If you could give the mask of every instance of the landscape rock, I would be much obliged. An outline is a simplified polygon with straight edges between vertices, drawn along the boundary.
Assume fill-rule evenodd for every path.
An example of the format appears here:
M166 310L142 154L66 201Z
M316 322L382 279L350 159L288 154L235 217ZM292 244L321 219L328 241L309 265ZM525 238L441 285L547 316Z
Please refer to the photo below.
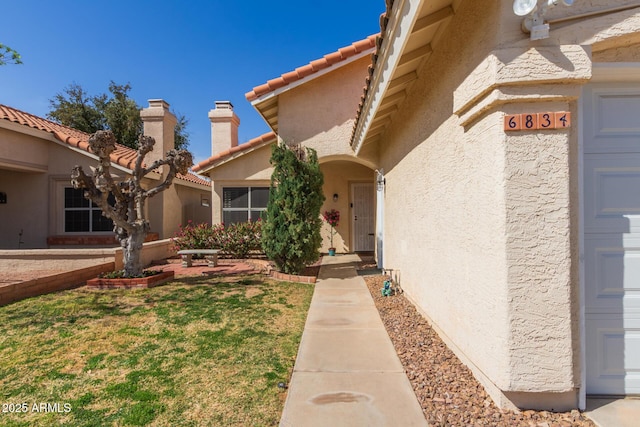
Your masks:
M520 412L502 410L498 408L470 371L444 343L428 323L402 294L385 297L380 294L385 277L380 275L365 276L365 280L387 331L409 378L427 421L432 426L496 426L553 427L562 426L595 427L594 423L577 410L561 413L528 410Z

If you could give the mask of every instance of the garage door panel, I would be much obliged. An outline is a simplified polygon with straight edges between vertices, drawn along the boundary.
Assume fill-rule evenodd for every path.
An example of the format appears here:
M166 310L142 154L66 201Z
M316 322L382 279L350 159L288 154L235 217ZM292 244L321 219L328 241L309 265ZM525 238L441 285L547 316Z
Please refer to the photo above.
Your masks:
M633 154L629 153L608 155L600 154L585 155L584 164L585 196L584 200L585 212L585 233L627 233L640 231L640 154Z
M618 316L612 318L607 315L596 315L586 322L586 329L588 346L587 350L593 357L594 362L587 365L587 373L589 393L594 394L617 394L640 393L640 363L636 357L640 352L640 319L625 320L624 324Z
M585 238L585 257L586 261L585 270L586 289L585 308L587 312L610 312L614 311L622 314L624 309L640 311L640 238L625 236L591 237Z
M620 86L615 88L603 87L596 87L592 90L590 99L585 101L586 134L585 145L585 152L626 152L635 150L640 138L640 122L636 113L640 110L640 89L626 86Z

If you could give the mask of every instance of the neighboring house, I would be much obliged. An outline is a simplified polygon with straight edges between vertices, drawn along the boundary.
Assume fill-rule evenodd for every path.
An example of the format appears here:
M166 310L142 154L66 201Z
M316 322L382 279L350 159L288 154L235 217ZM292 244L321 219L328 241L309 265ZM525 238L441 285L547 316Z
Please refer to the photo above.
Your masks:
M18 249L107 246L117 246L111 221L101 215L101 211L84 198L81 190L73 189L70 182L71 170L76 165L81 165L88 174L98 165L96 156L89 151L88 140L90 135L36 116L0 104L0 249ZM186 221L209 222L211 217L210 204L210 182L194 174L177 175L171 188L147 200L147 216L151 225L151 238L169 239ZM149 100L149 107L142 110L141 115L144 122L144 133L157 139L153 151L145 159L146 165L161 157L174 146L174 128L176 119L169 111L167 103L161 100ZM119 145L111 156L112 164L112 175L123 179L131 174L137 155L137 150ZM144 183L150 187L160 184L161 173L151 173Z
M640 99L640 7L636 1L580 0L572 6L543 7L515 16L512 0L484 2L468 0L389 0L374 53L348 63L346 58L328 65L330 55L301 69L254 89L247 96L275 133L244 149L242 145L216 155L196 167L213 178L213 220L218 221L237 199L230 188L268 185L267 145L278 138L317 148L324 166L326 207L336 206L343 214L343 250L359 250L353 229L359 182L368 182L370 198L375 187L377 260L400 277L406 294L477 377L500 407L560 409L585 408L586 395L640 394ZM531 36L521 30L523 21L534 30ZM330 195L340 195L335 205Z

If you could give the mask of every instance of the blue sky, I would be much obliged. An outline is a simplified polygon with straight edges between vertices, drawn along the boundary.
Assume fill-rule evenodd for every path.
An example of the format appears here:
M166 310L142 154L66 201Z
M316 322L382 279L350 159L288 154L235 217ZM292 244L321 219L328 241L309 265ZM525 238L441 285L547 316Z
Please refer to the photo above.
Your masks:
M72 83L77 83L92 95L107 93L110 80L132 86L131 97L144 108L148 99L162 98L171 104L171 109L189 118L190 148L198 162L210 156L210 125L207 115L216 100L230 100L241 121L239 139L243 142L270 130L243 95L255 86L379 31L379 16L385 9L385 0L346 0L342 2L219 0L200 1L98 0L24 0L5 2L2 7L3 20L0 29L0 42L18 50L25 64L0 66L0 103L45 117L49 110L49 100Z

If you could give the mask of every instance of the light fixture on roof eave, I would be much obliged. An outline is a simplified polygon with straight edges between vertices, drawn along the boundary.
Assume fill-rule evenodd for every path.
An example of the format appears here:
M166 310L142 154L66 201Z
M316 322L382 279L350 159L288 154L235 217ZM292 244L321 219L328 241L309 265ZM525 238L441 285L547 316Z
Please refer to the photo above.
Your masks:
M549 37L549 24L544 22L544 16L548 8L555 6L560 2L565 6L572 6L575 0L514 0L513 7L513 12L518 16L525 17L522 23L522 30L526 33L530 33L530 40L537 40L544 39ZM538 3L542 3L541 7L538 7Z

